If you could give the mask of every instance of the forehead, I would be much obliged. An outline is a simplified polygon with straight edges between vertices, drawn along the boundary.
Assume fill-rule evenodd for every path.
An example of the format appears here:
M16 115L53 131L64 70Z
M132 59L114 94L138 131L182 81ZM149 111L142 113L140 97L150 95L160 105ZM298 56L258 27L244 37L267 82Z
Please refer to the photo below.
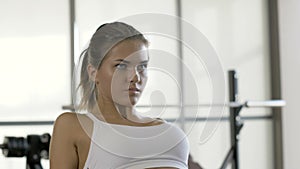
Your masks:
M111 61L118 60L123 59L121 60L133 61L148 60L148 54L146 45L141 41L139 40L126 40L119 43L110 50L106 57L107 57L106 59Z

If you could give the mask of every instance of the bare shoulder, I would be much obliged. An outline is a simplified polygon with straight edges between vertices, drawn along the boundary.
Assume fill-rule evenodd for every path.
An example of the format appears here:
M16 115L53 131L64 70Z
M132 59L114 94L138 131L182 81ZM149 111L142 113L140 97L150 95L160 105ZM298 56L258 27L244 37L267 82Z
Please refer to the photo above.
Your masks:
M78 168L79 161L78 160L78 142L81 138L85 138L87 137L83 137L82 131L78 114L70 112L60 114L55 121L52 135L50 145L50 168L56 169L63 168Z
M57 118L55 122L55 123L62 122L67 122L74 121L76 118L77 114L73 112L66 112L61 114L57 117Z
M90 128L91 124L91 120L85 115L84 114L80 114L72 112L65 112L58 116L56 120L55 121L54 126L60 128L60 130L64 130L71 131L67 133L74 134L72 131L76 131L78 134L78 131L82 130L83 128L88 127Z
M68 137L69 138L74 138L69 136L71 132L76 130L76 126L78 119L77 121L76 115L75 113L67 112L59 115L56 119L54 123L54 127L53 134L59 135L63 135Z
M69 129L73 128L77 126L76 124L78 123L77 114L75 113L70 112L66 112L61 114L60 114L55 121L54 126L57 127Z

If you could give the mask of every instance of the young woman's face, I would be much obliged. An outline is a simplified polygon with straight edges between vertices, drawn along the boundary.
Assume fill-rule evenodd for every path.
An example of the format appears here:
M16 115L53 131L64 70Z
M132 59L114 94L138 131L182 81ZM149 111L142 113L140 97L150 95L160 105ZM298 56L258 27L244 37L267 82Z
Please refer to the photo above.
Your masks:
M146 84L147 78L148 53L145 44L138 40L126 40L113 47L102 62L100 67L97 72L95 80L99 82L97 86L98 93L100 97L110 100L117 104L127 106L132 106L136 104Z

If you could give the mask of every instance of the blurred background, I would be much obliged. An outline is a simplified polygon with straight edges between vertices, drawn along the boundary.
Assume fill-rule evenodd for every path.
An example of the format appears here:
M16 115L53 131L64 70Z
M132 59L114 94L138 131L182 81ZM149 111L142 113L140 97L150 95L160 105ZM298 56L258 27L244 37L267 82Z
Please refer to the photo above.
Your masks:
M300 69L299 30L300 2L296 0L154 0L130 0L126 1L114 0L0 0L0 75L1 79L0 90L0 145L5 136L18 136L25 137L29 134L35 134L52 133L53 122L62 112L69 111L66 107L72 104L71 85L73 63L99 25L137 14L148 13L157 13L180 17L197 28L208 40L217 53L224 72L226 89L228 89L227 71L234 70L238 73L239 101L281 99L286 100L287 104L283 109L260 108L242 109L241 114L244 120L244 126L241 132L240 139L239 159L241 169L282 169L297 169L299 164L297 157L300 152L299 144L300 140L298 132L300 116L298 109L300 78L299 80ZM216 169L220 167L230 147L230 138L229 109L227 108L217 117L209 117L210 107L200 106L196 124L183 119L179 125L187 132L191 147L191 154L196 162L206 169ZM147 86L148 88L138 106L140 111L171 120L189 116L189 106L183 110L175 106L182 102L180 95L189 92L187 88L183 88L183 93L179 92L176 85L169 85L167 77L157 75L153 73ZM190 69L193 73L198 89L199 102L195 103L186 97L185 104L203 104L210 103L213 92L211 88L209 73L205 68L205 63L191 61L194 54L191 50L174 39L163 36L149 35L150 49L165 51L180 58ZM170 60L153 57L150 63L154 65L158 62L169 65L169 69L176 70L174 75L179 79L182 86L188 86L189 81L185 80L185 75L177 61L170 65ZM7 158L0 154L0 169L20 169L25 168L26 158ZM205 142L198 142L208 118L212 118L207 123L217 123L217 128ZM156 108L150 108L149 100L158 100L151 97L161 97L150 91L151 87L159 87L167 99L161 106L159 101L155 102ZM169 26L183 35L188 32L178 24ZM49 160L41 160L44 168L49 168ZM228 101L228 91L226 91L226 101ZM164 105L176 105L167 107Z

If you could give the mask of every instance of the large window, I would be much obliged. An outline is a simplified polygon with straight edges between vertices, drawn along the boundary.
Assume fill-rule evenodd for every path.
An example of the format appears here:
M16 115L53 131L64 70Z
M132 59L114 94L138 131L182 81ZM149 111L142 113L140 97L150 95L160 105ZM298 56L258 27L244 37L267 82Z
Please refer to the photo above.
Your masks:
M269 43L268 24L268 5L267 1L256 0L252 1L243 0L239 1L217 1L194 0L190 1L182 1L182 18L196 26L209 40L217 52L226 76L228 70L234 69L238 72L239 94L239 100L242 102L248 100L266 100L270 99ZM240 168L258 168L262 169L269 168L273 168L273 159L272 124L270 119L264 117L270 116L270 109L264 108L260 109L254 108L250 109L243 109L240 115L251 117L257 116L262 117L255 120L246 120L240 136ZM204 168L219 168L226 155L230 148L230 130L228 121L222 121L210 139L204 143L200 143L199 139L204 128L204 123L199 123L194 126L191 134L189 134L192 147L191 152ZM202 69L196 64L189 60L192 53L185 48L183 58L188 61L202 85L199 95L207 102L211 92L207 92L209 80ZM209 116L209 110L202 109L199 115L205 118ZM229 114L228 108L223 115L226 118ZM187 33L183 28L183 33ZM228 84L226 77L226 85ZM230 98L226 95L226 99ZM226 90L229 90L227 85ZM208 123L214 123L213 121Z
M38 1L32 0L21 1L15 0L1 0L0 3L0 52L0 75L1 79L0 90L0 122L40 121L53 121L62 111L62 106L70 103L70 52L68 3L67 1L51 0ZM0 142L2 144L4 136L20 136L25 137L29 134L42 134L46 132L52 133L52 125L35 126L31 125L22 126L0 125ZM1 152L0 159L0 168L7 169L16 169L25 168L25 159L13 158L9 159L4 157Z

